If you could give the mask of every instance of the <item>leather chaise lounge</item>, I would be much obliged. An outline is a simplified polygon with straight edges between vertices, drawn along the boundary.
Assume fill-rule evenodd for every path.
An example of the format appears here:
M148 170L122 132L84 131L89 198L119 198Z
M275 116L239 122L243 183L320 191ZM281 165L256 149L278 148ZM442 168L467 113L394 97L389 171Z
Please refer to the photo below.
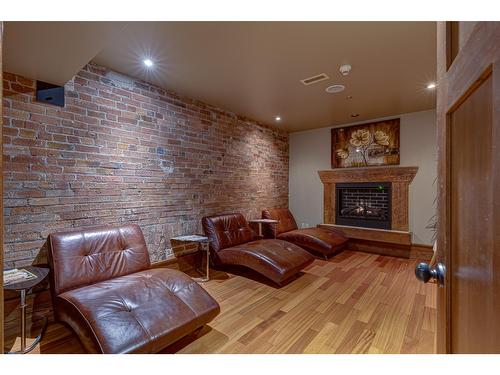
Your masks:
M209 216L202 219L203 228L210 241L211 256L214 265L232 265L247 267L263 275L278 285L282 284L315 260L309 253L291 243L275 239L258 239L242 214L236 213L217 216Z
M265 209L262 213L262 218L277 220L278 224L263 224L263 233L265 238L275 238L290 242L313 253L319 253L326 259L330 256L341 251L348 241L348 238L333 230L318 228L308 228L298 229L296 222L291 212L286 208L278 208L274 209Z
M56 319L70 325L87 351L91 353L155 353L211 321L220 311L218 303L193 280L181 272L169 269L150 269L150 259L141 229L135 223L116 227L106 227L94 228L83 231L49 234L49 262L51 269L51 289Z

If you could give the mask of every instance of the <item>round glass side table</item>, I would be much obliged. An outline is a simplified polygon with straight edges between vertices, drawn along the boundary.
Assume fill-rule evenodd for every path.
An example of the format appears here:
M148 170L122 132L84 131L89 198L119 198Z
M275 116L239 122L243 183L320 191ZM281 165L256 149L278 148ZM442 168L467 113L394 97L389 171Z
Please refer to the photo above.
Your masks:
M8 285L4 285L4 290L18 291L20 295L21 323L21 348L19 351L9 352L5 354L24 354L33 350L40 341L47 326L47 317L44 318L44 322L40 333L31 344L27 348L26 343L26 296L34 287L42 282L47 276L49 272L49 268L44 268L32 266L20 267L38 276L34 279L13 283Z

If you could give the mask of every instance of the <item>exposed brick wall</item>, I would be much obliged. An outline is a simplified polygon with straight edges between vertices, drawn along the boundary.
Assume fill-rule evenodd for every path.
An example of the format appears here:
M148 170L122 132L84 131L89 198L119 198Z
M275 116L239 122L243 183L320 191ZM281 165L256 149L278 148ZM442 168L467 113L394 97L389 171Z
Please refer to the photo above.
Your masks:
M170 236L201 231L200 217L210 214L239 211L250 217L258 217L262 208L269 206L288 206L288 134L191 99L185 98L151 85L111 72L105 68L89 64L66 85L66 107L62 108L34 102L34 80L4 73L4 179L5 267L26 265L43 256L41 249L49 233L73 228L123 222L137 222L144 231L152 261L160 260L170 253Z

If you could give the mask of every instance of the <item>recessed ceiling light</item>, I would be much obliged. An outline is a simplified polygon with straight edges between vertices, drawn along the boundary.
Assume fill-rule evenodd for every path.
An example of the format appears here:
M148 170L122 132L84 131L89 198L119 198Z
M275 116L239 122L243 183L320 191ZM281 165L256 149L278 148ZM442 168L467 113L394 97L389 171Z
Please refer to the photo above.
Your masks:
M143 62L146 67L148 67L148 68L153 66L153 61L150 59L145 59Z
M345 86L338 84L334 85L332 85L326 88L325 91L328 93L337 93L342 92L345 88Z
M436 88L436 83L432 82L433 83L429 83L426 87L428 89L432 89Z
M275 121L281 121L281 117L280 116L276 116L275 119Z
M350 95L346 96L347 101L348 100L351 100L353 97Z
M359 114L351 114L351 117L354 118L359 116Z

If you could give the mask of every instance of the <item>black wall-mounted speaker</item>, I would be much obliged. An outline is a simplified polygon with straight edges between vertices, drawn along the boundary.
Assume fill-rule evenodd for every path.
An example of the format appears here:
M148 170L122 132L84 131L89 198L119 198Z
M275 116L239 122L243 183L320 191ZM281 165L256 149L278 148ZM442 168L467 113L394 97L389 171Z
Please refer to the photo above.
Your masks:
M64 107L65 103L64 92L64 86L59 86L48 83L41 81L37 81L36 92L36 101L54 105Z

